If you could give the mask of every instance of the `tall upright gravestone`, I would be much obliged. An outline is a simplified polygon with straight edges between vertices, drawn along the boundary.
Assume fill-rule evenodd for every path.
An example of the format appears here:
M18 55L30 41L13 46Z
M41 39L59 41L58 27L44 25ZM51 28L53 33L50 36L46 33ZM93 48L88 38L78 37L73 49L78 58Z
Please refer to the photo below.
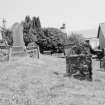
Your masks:
M23 38L23 28L21 24L17 23L15 23L12 28L13 40L12 53L12 55L26 55L25 50L25 46Z

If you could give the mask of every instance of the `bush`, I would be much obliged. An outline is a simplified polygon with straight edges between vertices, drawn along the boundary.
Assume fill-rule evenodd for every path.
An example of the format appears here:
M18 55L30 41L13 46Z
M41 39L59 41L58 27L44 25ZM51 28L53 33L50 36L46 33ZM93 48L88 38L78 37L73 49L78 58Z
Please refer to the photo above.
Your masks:
M83 36L79 34L72 33L69 37L67 41L67 43L74 43L74 47L73 45L72 47L76 54L81 54L82 53L86 54L88 50L87 49L88 47L86 45L85 40Z
M55 52L59 53L63 52L63 48L65 40L65 36L66 34L62 32L60 32L62 31L56 28L44 28L43 31L46 38L47 45L46 43L47 47L47 49L52 50L52 52Z
M63 47L64 41L65 40L64 33L62 33L59 29L53 28L46 28L42 29L41 24L39 17L33 17L31 20L30 16L26 16L25 21L23 21L23 33L24 41L26 46L29 45L27 44L31 42L35 42L39 45L40 49L40 52L43 53L43 51L47 50L51 50L53 52L61 52L63 51Z
M79 43L83 44L85 42L84 38L81 34L73 33L70 35L69 34L68 41L69 42L71 42L77 44L81 44Z

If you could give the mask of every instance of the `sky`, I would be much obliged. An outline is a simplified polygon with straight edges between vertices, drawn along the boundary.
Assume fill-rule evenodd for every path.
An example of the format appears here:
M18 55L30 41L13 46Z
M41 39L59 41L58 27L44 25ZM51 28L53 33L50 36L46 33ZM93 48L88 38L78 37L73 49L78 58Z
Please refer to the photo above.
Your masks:
M53 27L60 28L64 22L66 24L67 30L71 31L76 30L94 29L98 27L99 23L101 23L105 22L105 0L0 0L0 25L3 17L4 18L5 18L7 22L7 24L6 22L7 27L11 27L13 23L18 22L20 22L25 19L25 16L30 15L31 17L35 16L39 16L41 21L42 27Z

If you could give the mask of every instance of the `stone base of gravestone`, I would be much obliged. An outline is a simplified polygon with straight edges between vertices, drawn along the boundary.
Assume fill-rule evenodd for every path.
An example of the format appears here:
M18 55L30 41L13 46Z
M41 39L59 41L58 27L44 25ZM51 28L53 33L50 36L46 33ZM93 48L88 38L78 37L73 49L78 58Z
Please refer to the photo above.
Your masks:
M77 79L82 79L80 80L84 79L82 80L87 79L88 80L92 78L92 70L91 66L92 66L91 56L79 55L72 55L68 57L66 57L66 72L67 74L65 75L72 76Z
M26 56L26 52L25 47L21 46L14 46L12 47L11 56Z

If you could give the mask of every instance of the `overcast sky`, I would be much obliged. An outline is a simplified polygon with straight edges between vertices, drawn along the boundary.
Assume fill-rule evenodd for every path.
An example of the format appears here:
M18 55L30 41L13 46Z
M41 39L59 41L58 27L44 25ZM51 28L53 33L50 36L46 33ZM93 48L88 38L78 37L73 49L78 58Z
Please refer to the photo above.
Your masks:
M61 23L66 23L67 27L70 31L73 30L81 30L95 28L97 27L99 23L104 22L105 22L105 0L0 0L0 23L1 23L3 16L7 21L7 26L11 26L14 22L19 22L24 19L26 15L35 16L39 16L43 27L58 27L58 28L63 24Z

